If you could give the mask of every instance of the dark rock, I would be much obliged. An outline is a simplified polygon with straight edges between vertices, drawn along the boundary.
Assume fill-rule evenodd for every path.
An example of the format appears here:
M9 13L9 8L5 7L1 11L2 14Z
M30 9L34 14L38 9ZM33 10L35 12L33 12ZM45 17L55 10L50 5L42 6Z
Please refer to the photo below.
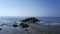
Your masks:
M1 28L0 28L1 31L3 29Z
M32 23L36 23L42 20L38 20L38 19L34 17L29 17L31 18L27 18L21 21L26 23L27 22Z
M19 25L22 26L24 24L22 23Z
M11 26L16 27L20 27L18 25L14 24Z
M26 28L30 26L27 24L22 23L19 25L23 28Z
M14 24L11 26L16 27L20 27L16 24L18 23L14 21Z

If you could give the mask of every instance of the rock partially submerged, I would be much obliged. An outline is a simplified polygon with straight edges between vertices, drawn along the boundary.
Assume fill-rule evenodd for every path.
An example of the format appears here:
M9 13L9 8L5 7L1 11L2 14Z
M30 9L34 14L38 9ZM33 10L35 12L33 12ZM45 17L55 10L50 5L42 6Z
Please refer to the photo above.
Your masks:
M11 26L15 27L19 27L15 21L14 24Z
M20 27L18 25L14 24L11 26L16 27Z
M38 19L34 17L29 17L31 18L27 18L23 20L20 21L23 22L19 25L23 28L25 28L29 27L28 23L36 23L40 21L39 19L38 21Z
M29 25L24 23L22 23L19 25L23 28L25 28L29 27Z
M29 17L31 18L27 18L23 20L22 21L22 22L29 23L36 23L41 21L39 20L38 19L34 17Z
M1 28L0 28L1 31L3 29Z

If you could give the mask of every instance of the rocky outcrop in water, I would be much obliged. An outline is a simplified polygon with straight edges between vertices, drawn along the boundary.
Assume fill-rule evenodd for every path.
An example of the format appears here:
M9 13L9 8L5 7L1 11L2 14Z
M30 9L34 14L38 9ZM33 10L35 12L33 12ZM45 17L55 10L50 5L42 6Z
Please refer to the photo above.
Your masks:
M21 23L20 25L22 28L26 28L30 26L29 25L25 23Z
M15 21L14 20L14 24L11 26L15 27L19 27Z
M29 17L31 18L27 18L23 20L20 21L23 22L19 25L23 28L26 28L30 26L26 23L36 23L40 21L39 19L38 21L38 19L34 17Z
M34 17L29 17L31 18L27 18L23 20L22 21L22 22L29 23L36 23L40 21L39 19L38 21L38 19Z
M0 28L1 31L3 29L1 28Z
M20 27L18 25L14 24L11 26L16 27Z

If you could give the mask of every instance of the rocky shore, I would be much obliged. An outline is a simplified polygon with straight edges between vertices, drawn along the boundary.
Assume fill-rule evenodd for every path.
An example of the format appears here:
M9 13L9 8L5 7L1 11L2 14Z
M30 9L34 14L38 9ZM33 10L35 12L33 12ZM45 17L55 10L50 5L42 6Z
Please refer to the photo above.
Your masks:
M40 25L40 23L37 23L42 21L34 17L28 17L30 18L26 18L22 20L18 23L15 21L12 23L2 23L0 26L0 34L60 34L59 31L60 31L60 27L59 29L60 26L57 28L57 26L53 26L47 25L49 26L45 25ZM38 26L38 24L39 24L39 25Z

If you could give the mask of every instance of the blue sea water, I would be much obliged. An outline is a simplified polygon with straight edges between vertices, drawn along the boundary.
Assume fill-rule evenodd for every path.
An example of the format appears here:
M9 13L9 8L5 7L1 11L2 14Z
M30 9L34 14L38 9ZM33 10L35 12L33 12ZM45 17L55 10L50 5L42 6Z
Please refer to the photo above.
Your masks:
M60 17L35 17L40 20L46 25L60 25ZM0 17L0 23L4 22L2 23L6 22L4 23L10 23L16 21L16 22L20 22L20 20L22 20L28 17Z
M43 24L50 25L60 25L60 17L38 17L38 19L43 20L41 21L45 23Z
M41 24L46 25L56 25L60 26L60 17L35 17L38 19L42 21L43 23ZM18 33L18 31L21 30L21 31L23 30L19 27L15 28L11 27L12 26L3 25L5 26L0 26L0 28L2 28L2 30L0 32L0 34L15 34ZM0 25L3 23L8 23L8 25L11 23L14 23L14 21L18 23L19 22L20 24L20 21L28 17L0 17ZM35 27L39 28L44 30L53 32L53 31L58 33L59 34L60 34L59 31L60 33L60 28L55 28L51 27L41 26L37 27L35 24ZM21 33L19 31L19 34ZM31 32L31 31L30 30L30 32ZM32 30L32 32L33 32L33 31ZM25 32L23 32L23 33L24 33ZM39 32L39 34L40 34L40 33ZM16 33L15 33L15 32L16 32Z

